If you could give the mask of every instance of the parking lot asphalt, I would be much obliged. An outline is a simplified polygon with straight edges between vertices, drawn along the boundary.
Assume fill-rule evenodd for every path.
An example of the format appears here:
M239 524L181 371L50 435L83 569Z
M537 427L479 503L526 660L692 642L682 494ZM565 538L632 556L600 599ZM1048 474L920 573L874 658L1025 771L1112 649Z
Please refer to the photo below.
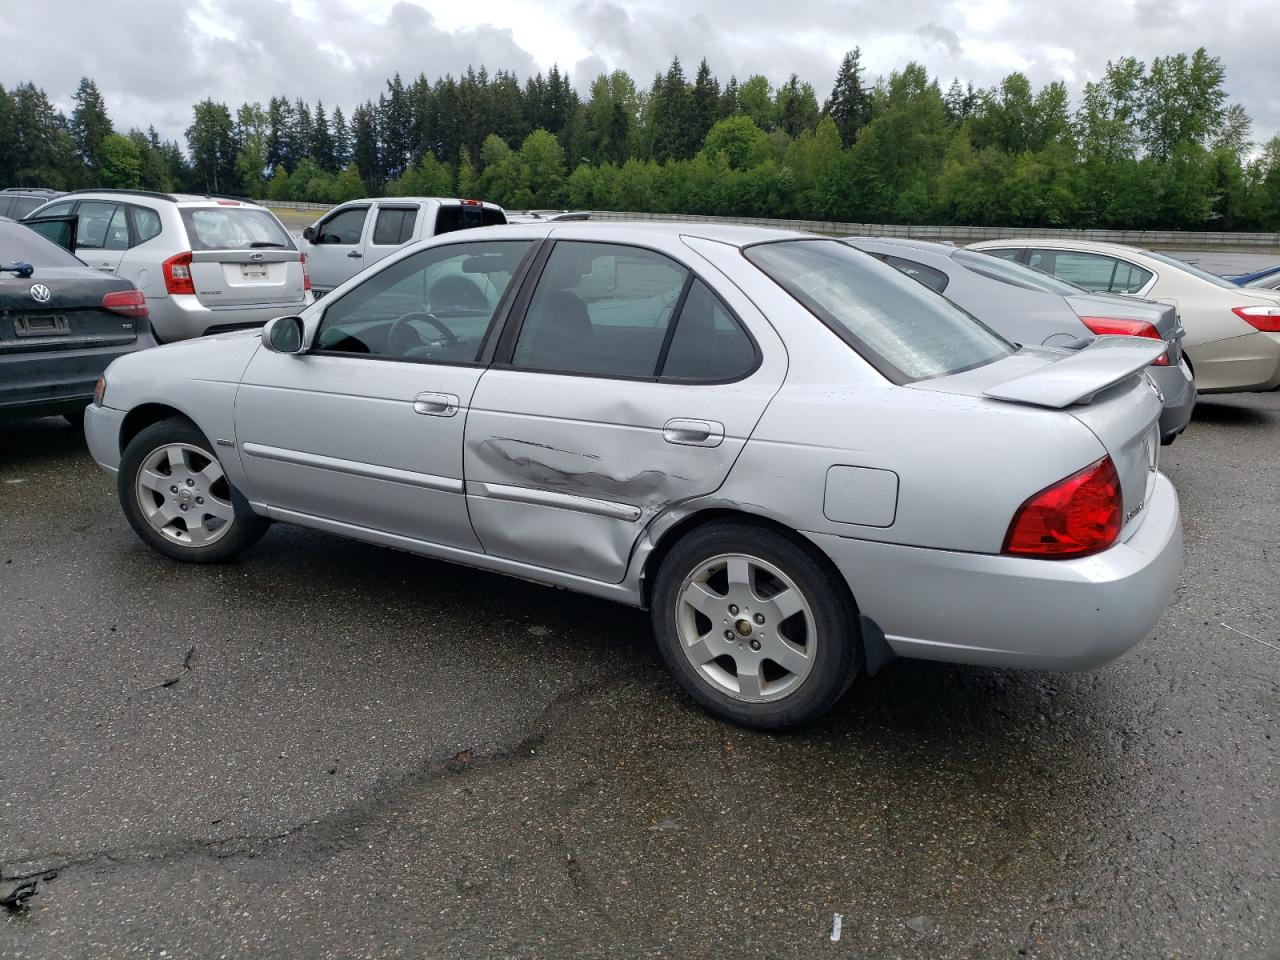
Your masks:
M796 735L761 735L722 724L690 706L661 668L643 612L281 525L234 565L183 567L148 551L125 525L110 480L91 464L80 436L54 419L0 428L0 898L27 876L40 884L26 911L0 911L2 957L1191 957L1276 958L1280 944L1280 394L1204 399L1188 432L1162 455L1182 498L1187 560L1179 596L1149 639L1120 661L1092 674L1036 674L899 661L858 682L832 717Z

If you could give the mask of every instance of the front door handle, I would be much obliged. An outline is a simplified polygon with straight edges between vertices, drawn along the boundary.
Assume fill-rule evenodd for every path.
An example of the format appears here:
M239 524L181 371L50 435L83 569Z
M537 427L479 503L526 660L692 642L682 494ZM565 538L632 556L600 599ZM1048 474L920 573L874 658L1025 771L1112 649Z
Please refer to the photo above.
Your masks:
M668 421L663 427L663 439L668 443L693 446L716 447L724 440L724 425L718 422L705 420L676 418Z
M358 259L362 257L362 255L359 251L351 250L347 255L348 258L353 259Z
M428 416L445 417L452 417L459 411L460 399L455 395L443 393L421 393L414 398L413 407L415 413Z

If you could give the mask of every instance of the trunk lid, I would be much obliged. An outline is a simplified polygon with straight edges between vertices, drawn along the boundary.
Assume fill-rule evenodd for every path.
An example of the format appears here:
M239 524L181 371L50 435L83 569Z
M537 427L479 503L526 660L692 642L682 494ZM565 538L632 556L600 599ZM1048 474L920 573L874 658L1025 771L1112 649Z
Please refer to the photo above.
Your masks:
M1101 337L1081 350L1025 349L1012 356L961 374L913 385L921 388L985 397L998 401L1055 409L1075 418L1094 434L1113 461L1122 486L1124 526L1122 540L1131 535L1154 488L1160 447L1159 420L1164 404L1153 382L1142 372L1165 348L1161 342L1138 337Z
M125 280L93 274L87 267L39 267L31 278L18 278L9 273L0 273L0 354L10 354L126 345L137 341L139 326L146 323L102 308L103 297L109 292L133 290L133 284ZM48 299L41 303L32 294L32 288L38 285L48 290Z
M1176 305L1143 299L1120 297L1103 294L1072 294L1066 298L1078 316L1095 316L1137 320L1151 324L1168 346L1171 364L1175 366L1180 362L1182 355L1182 341L1184 334Z
M212 308L298 304L305 300L301 256L288 233L272 213L262 208L226 201L215 201L180 207L191 255L190 269L197 299L204 306Z

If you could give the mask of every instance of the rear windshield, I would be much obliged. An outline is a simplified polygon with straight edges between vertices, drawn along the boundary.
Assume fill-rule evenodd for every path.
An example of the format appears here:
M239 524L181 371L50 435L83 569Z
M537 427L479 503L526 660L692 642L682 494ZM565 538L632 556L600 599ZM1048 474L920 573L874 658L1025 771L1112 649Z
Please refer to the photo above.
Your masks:
M61 247L39 235L31 227L8 220L0 220L0 263L7 266L16 261L25 261L36 267L52 267L85 266L81 261ZM12 273L5 272L0 278L13 277Z
M1065 296L1087 292L1082 287L1019 263L988 254L961 250L952 254L952 259L971 271L985 277L1027 289L1043 291Z
M290 236L272 214L264 210L250 208L218 206L214 207L184 207L180 209L192 251L264 248L276 248L295 249Z
M744 255L889 379L901 383L949 375L992 362L1014 352L1014 346L938 294L870 256L835 240L798 240L758 244L744 249Z
M1143 255L1149 258L1178 268L1199 278L1207 281L1217 286L1228 289L1238 289L1237 285L1219 276L1204 270L1187 262L1148 250L1142 250Z

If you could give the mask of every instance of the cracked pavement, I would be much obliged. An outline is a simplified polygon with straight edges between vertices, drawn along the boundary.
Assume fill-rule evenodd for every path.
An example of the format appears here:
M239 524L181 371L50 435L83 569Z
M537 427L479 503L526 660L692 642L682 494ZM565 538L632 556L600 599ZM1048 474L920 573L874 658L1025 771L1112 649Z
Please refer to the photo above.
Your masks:
M1280 542L1280 394L1204 399L1193 426L1162 458L1182 497L1187 553L1182 590L1151 638L1119 662L1092 674L1032 674L899 661L856 685L831 718L799 734L768 737L707 718L679 696L650 641L646 614L589 598L279 525L237 563L223 567L180 567L150 552L132 535L115 502L113 482L91 465L80 437L55 419L0 427L0 896L29 876L39 885L27 911L0 914L0 957L156 957L1276 957L1280 949L1280 650Z

